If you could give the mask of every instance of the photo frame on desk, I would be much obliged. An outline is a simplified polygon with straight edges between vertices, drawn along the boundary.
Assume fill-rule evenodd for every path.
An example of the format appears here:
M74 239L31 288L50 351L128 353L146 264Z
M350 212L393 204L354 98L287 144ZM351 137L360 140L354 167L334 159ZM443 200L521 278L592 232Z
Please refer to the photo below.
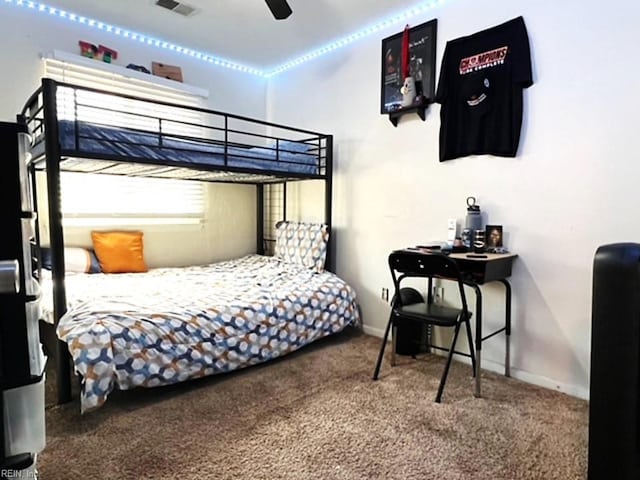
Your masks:
M503 247L503 229L502 225L486 225L485 230L485 235L486 247L489 249L493 249Z
M416 80L416 104L425 105L434 101L435 93L435 85L437 18L409 29L409 62L410 74ZM381 114L387 114L401 110L402 96L400 90L403 85L404 79L401 72L402 42L403 31L382 40L381 61Z

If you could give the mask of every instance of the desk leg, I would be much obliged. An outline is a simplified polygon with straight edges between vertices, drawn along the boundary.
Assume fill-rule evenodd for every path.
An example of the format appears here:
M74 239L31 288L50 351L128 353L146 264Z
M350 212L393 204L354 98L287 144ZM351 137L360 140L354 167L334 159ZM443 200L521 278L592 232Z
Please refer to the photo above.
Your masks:
M499 280L505 287L505 297L506 301L505 306L505 376L510 378L510 346L511 324L511 287L509 283L506 279Z
M474 289L476 296L476 307L475 316L476 320L475 335L476 366L475 379L475 389L474 396L479 398L481 395L481 361L482 339L482 293L479 286L476 284L467 284Z

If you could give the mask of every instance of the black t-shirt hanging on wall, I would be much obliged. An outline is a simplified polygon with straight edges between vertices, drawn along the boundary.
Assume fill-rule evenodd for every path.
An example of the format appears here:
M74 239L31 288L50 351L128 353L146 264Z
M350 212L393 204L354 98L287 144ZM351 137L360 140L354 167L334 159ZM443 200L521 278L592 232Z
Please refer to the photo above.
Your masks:
M446 46L441 68L436 100L441 106L440 149L440 161L476 154L488 154L507 157L515 157L519 142L523 109L522 90L532 85L530 50L524 18L518 17L505 23L472 35L449 41Z

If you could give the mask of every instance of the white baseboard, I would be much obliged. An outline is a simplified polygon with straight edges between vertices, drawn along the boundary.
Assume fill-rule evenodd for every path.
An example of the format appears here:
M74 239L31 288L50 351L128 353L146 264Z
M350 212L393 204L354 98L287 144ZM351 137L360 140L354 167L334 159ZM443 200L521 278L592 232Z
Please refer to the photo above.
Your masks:
M375 328L365 325L363 325L363 330L365 334L382 338L384 334L384 330L382 329Z
M575 385L558 382L545 376L534 374L511 366L511 377L519 380L528 383L552 390L556 390L571 396L586 400L590 399L588 389ZM504 374L504 364L485 359L483 357L481 368L495 373ZM466 358L462 360L471 364Z
M534 374L511 366L511 377L521 381L549 389L554 390L585 400L589 400L589 390L580 386L558 382L545 376ZM482 369L501 374L504 374L504 364L482 358ZM363 330L365 334L382 338L385 330L363 325ZM471 364L470 359L457 357L456 360L464 363ZM440 355L444 352L436 352Z

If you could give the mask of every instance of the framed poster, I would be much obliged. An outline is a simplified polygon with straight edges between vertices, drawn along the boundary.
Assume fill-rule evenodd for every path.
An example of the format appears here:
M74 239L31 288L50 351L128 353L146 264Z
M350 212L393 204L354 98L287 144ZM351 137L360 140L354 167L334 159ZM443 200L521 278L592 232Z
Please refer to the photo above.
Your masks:
M411 28L409 35L409 56L410 74L416 80L416 104L425 105L434 101L435 93L435 67L437 19L433 20ZM400 91L404 81L401 71L402 45L403 31L382 40L381 71L381 114L387 114L399 110L402 102L402 95Z

